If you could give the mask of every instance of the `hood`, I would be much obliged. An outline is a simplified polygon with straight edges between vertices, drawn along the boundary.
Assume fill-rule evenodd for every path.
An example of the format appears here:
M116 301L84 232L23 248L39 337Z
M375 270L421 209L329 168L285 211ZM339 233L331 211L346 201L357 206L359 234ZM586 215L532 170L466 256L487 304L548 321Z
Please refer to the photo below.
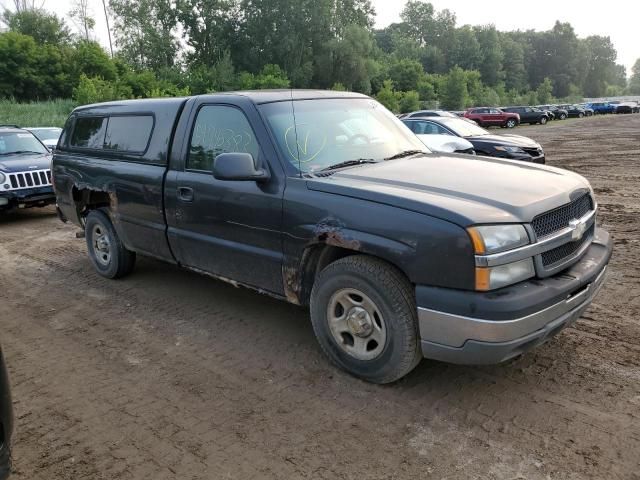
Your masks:
M527 137L516 135L505 134L503 135L490 134L488 135L482 135L471 137L467 137L468 140L472 142L479 142L488 143L496 145L527 147L541 147L538 143Z
M494 158L441 154L430 154L416 157L360 166L339 171L330 176L310 179L307 184L308 188L328 193L353 197L403 208L446 220L465 227L475 224L490 223L514 223L529 222L537 215L567 203L590 190L589 184L583 177L568 171L540 165Z
M51 154L18 154L16 155L0 155L0 171L6 173L21 172L33 170L51 169Z
M459 150L465 150L472 149L473 145L467 140L463 138L450 135L434 134L418 134L417 136L432 152L452 153Z

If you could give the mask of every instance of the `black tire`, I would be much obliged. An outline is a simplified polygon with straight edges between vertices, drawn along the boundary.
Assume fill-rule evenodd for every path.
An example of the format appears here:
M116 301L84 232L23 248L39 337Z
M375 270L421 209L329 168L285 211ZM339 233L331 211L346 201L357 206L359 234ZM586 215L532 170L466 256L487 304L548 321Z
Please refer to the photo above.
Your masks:
M545 116L541 117L539 122L541 125L545 125L547 122L547 118L548 117Z
M562 113L561 115L560 113L559 119L561 120L565 120L567 118L566 114Z
M394 267L378 259L360 255L356 255L340 259L326 267L319 275L312 289L310 307L312 324L317 339L323 351L336 365L355 376L374 383L382 384L396 381L411 371L422 358L419 338L417 312L413 288L404 275ZM386 332L384 344L375 358L363 360L349 353L346 340L339 345L329 324L330 310L333 300L341 291L358 291L372 301L380 312L380 317L375 317L377 323L381 323ZM341 315L348 319L348 312L344 311ZM352 341L358 337L352 335Z
M89 257L96 271L101 275L107 278L114 279L123 277L131 273L135 265L136 256L134 252L127 250L119 238L108 215L102 210L93 210L86 216L85 227L85 237L87 245Z
M514 119L508 119L505 124L506 127L510 129L516 127L517 125L517 121Z
M578 113L578 118L583 118L584 116L585 115L581 112Z

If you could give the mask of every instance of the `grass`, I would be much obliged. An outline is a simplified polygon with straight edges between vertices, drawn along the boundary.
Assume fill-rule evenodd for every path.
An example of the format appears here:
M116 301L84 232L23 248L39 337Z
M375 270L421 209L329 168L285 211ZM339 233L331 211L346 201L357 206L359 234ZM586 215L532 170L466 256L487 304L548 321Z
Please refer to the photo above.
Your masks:
M48 126L63 127L68 116L75 106L74 100L61 99L29 103L19 103L10 99L0 99L0 124L15 124L25 127L44 127Z

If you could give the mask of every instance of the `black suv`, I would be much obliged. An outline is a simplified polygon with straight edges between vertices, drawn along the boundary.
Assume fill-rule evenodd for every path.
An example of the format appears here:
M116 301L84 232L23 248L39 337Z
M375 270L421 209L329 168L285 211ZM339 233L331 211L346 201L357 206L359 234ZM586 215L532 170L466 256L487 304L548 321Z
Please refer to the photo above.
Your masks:
M522 106L517 106L513 107L501 107L501 110L507 112L515 113L519 114L520 118L520 123L539 124L545 125L549 119L549 117L546 112L543 111L534 107Z
M70 116L54 154L53 175L61 218L74 222L84 230L89 258L97 273L111 279L132 273L137 255L147 255L309 308L312 325L321 348L333 362L356 376L378 383L392 382L411 371L423 357L461 363L493 363L509 359L542 342L576 320L589 305L602 284L613 245L607 232L595 226L597 204L588 181L575 173L533 164L461 154L431 154L406 126L375 100L360 94L330 91L262 91L197 96L186 98L122 101L77 108Z

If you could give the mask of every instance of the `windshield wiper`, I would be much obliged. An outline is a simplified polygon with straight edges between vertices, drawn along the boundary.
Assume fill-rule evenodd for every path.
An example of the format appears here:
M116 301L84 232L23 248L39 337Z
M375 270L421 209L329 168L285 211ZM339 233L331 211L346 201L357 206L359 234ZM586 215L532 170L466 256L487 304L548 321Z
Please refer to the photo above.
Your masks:
M373 159L369 159L361 158L362 159L350 160L342 162L326 167L317 171L321 172L333 170L345 167L353 166L357 165L374 163L378 163L378 161Z
M40 152L24 150L25 151L17 151L0 153L0 155L5 155L24 154L43 154L46 152Z
M405 151L404 151L386 158L384 158L385 161L397 159L406 157L418 154L422 154L427 152L420 150L407 150Z

